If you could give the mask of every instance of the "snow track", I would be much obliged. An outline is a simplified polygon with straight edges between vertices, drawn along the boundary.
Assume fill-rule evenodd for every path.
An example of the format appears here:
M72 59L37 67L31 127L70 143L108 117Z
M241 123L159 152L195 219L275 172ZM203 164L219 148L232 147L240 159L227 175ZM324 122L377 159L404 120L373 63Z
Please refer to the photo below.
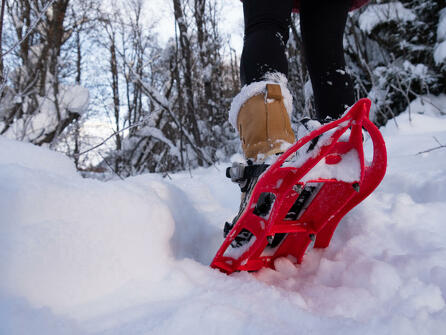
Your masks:
M432 104L446 112L446 97L424 97L431 102L414 101L411 106L412 123L406 112L390 123L382 131L388 146L389 168L382 185L363 203L344 218L327 250L309 250L302 265L296 266L286 259L276 261L276 271L265 269L255 274L237 273L229 277L209 268L208 265L222 240L221 230L225 220L230 220L238 208L239 196L237 187L226 180L222 166L173 175L171 180L155 175L144 175L121 181L102 182L80 178L67 158L45 149L0 138L0 334L179 334L444 334L446 326L446 148L422 154L416 153L438 146L434 138L446 145L446 119Z

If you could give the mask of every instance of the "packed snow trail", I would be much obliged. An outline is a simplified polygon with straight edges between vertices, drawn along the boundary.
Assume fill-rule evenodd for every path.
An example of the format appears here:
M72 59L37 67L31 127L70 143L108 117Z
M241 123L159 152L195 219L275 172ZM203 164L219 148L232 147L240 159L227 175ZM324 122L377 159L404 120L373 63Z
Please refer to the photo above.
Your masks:
M388 172L381 186L367 199L344 218L326 250L309 250L302 265L295 266L285 258L276 261L276 271L265 269L254 274L242 273L226 276L208 266L222 240L221 226L236 213L239 200L238 188L224 177L225 165L171 175L171 179L149 174L120 181L101 182L80 177L69 160L60 154L27 144L0 138L0 334L190 334L443 334L446 327L446 149L442 148L422 154L418 153L446 143L446 96L429 98L433 104L416 100L411 106L411 123L407 112L390 122L382 131L387 143L389 163Z

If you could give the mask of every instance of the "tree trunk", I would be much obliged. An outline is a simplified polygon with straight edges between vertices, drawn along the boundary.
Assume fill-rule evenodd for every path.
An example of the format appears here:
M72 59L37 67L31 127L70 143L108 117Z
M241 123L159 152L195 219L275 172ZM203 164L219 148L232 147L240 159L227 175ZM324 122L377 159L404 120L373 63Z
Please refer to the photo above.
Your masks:
M192 58L193 56L188 35L187 27L180 0L173 0L175 19L179 29L179 38L182 57L185 67L184 72L184 76L186 96L186 103L187 111L186 113L191 124L191 131L194 137L196 144L202 149L202 142L195 113L197 112L194 105L194 92L192 78ZM203 160L198 156L198 164L203 167Z

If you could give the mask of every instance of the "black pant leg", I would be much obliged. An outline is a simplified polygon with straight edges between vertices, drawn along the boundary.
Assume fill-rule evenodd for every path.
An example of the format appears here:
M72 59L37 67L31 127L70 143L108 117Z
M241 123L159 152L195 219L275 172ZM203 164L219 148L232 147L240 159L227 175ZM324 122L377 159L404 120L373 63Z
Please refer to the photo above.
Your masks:
M328 116L334 118L338 118L344 113L346 106L351 106L354 102L354 93L351 78L345 71L345 62L343 44L343 36L348 12L351 6L351 0L301 0L300 15L300 21L304 52L312 84L318 119L323 120Z
M241 58L240 71L242 85L249 84L255 81L261 81L267 72L280 72L287 76L288 70L288 62L285 54L285 50L289 35L289 29L293 0L244 0L243 3L245 27L244 46Z

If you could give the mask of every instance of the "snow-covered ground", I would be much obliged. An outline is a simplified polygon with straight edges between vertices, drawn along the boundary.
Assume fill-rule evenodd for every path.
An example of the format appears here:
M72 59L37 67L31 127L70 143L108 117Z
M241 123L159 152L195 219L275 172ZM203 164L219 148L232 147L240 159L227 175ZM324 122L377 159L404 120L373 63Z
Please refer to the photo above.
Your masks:
M69 160L58 153L0 137L0 334L241 334L445 334L446 328L446 147L421 154L417 153L446 143L446 95L429 102L418 100L411 105L411 123L407 112L390 122L382 131L388 146L389 165L386 177L376 192L343 219L328 249L310 251L298 267L283 259L276 262L276 270L263 270L255 274L241 273L228 276L207 267L222 240L221 231L224 221L230 219L237 209L239 198L237 187L224 178L225 165L173 175L165 180L158 175L145 175L120 181L101 182L80 177Z

